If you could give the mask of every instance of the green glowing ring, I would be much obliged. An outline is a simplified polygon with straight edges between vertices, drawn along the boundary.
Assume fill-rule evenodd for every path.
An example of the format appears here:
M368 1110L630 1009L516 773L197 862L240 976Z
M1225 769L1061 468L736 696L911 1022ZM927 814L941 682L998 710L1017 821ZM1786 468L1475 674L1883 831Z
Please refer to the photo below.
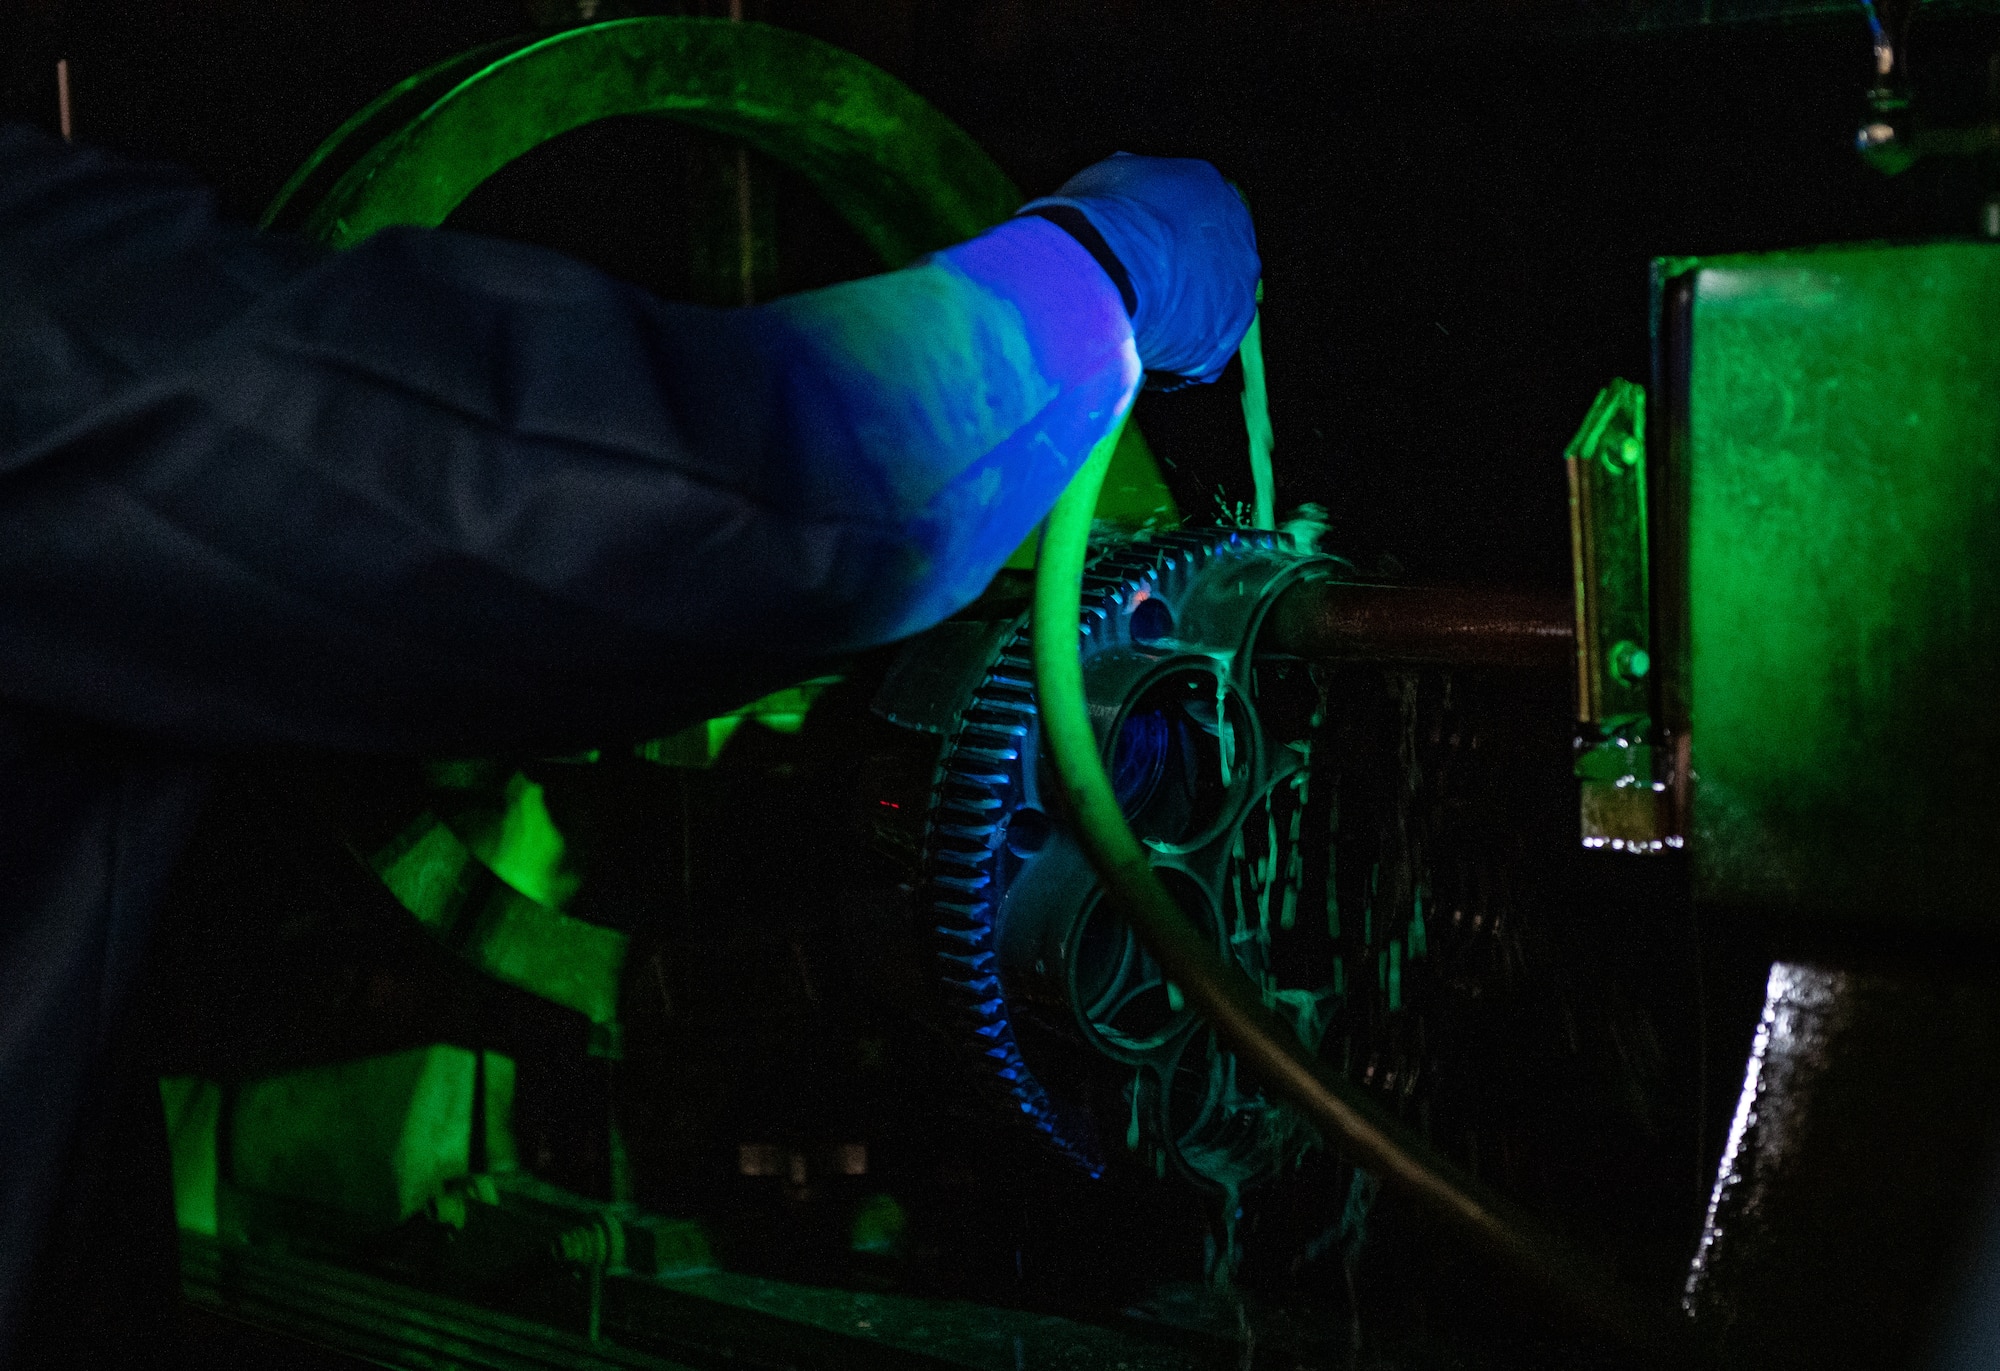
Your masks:
M303 220L304 234L334 247L346 247L391 224L438 225L485 179L541 143L596 120L621 115L660 115L741 140L803 174L890 267L964 239L1008 217L1022 201L1019 192L977 144L917 94L863 59L804 35L760 24L682 17L642 17L606 22L533 41L478 49L413 77L374 103L327 141L281 194L265 222L281 223L325 166L343 159L352 144L375 138ZM427 105L384 137L384 124L426 97Z

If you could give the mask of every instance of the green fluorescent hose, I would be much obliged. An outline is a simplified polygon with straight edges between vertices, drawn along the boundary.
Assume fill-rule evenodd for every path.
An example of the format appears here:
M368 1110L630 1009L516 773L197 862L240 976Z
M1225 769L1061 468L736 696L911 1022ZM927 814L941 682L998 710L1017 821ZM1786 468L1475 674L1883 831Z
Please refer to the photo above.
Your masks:
M1115 431L1100 443L1056 504L1044 527L1034 589L1032 647L1040 725L1076 835L1103 884L1106 896L1226 1046L1263 1082L1301 1109L1350 1160L1410 1198L1507 1267L1542 1287L1601 1329L1636 1345L1650 1345L1661 1331L1632 1311L1597 1266L1538 1230L1505 1202L1453 1168L1340 1074L1303 1049L1293 1032L1267 1008L1246 977L1226 964L1194 928L1158 878L1117 803L1089 717L1078 648L1082 578L1098 494L1118 435Z

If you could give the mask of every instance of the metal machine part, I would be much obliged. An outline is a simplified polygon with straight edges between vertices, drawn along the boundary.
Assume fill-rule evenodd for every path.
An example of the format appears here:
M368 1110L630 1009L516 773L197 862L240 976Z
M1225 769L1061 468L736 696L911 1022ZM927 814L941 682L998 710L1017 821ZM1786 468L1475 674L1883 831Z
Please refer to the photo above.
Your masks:
M1981 1213L1979 1182L1988 1172L2000 1109L2000 1002L1990 971L1909 966L1857 970L1782 960L1770 970L1766 998L1684 1298L1715 1365L1726 1368L1881 1367L1903 1365L1926 1340L1940 1289L1950 1289L1952 1268L1972 1242Z
M2000 503L2000 348L1990 324L2000 303L2000 248L1971 241L1667 261L1656 272L1656 397L1662 428L1648 490L1658 710L1673 762L1666 776L1688 837L1697 908L1763 927L1797 953L1775 969L1688 1293L1688 1308L1726 1365L1895 1365L1931 1318L1941 1257L1969 1238L1965 1180L1983 1165L1995 1111L1991 965L1994 798L1984 780L2000 748L1990 702L2000 684L2000 569L1991 536Z
M1285 1102L1295 1106L1343 1153L1453 1228L1454 1233L1598 1329L1636 1348L1656 1345L1662 1331L1614 1288L1602 1266L1542 1228L1500 1194L1432 1149L1426 1139L1317 1057L1316 1035L1300 1034L1274 1012L1274 992L1265 975L1247 978L1208 945L1209 938L1165 881L1141 844L1123 787L1112 780L1094 724L1082 657L1096 626L1083 610L1092 514L1110 454L1101 448L1074 478L1047 519L1034 593L1033 677L1053 784L1080 846L1103 885L1103 905L1129 925L1139 949L1154 956L1170 989L1177 981L1214 1033L1219 1051L1230 1053ZM1276 879L1278 841L1273 827L1266 880ZM1068 624L1081 616L1079 639L1071 640Z
M961 1000L969 1042L983 1068L1039 1135L1091 1173L1102 1172L1114 1147L1103 1126L1108 1089L1124 1117L1123 1148L1210 1185L1231 1189L1274 1172L1314 1138L1307 1126L1245 1082L1133 934L1109 909L1086 860L1064 827L1042 768L1025 617L1019 617L962 703L932 798L923 865L945 980ZM1192 920L1259 985L1312 1048L1327 1029L1323 1006L1336 994L1334 959L1278 945L1307 939L1323 918L1297 929L1306 851L1300 836L1311 779L1310 722L1261 697L1250 643L1272 603L1304 574L1341 568L1337 560L1291 552L1277 535L1175 533L1102 551L1087 578L1085 616L1094 626L1083 670L1123 806ZM912 651L951 650L948 640Z
M1182 1162L1154 1121L1174 1102L1141 1095L1141 1147L1124 1148L1145 1069L1120 1060L1074 1002L1014 997L1007 1010L1035 1079L1100 1152L1101 1178L1065 1158L1022 1112L977 1028L963 966L940 960L924 836L942 765L969 766L966 702L1008 671L1020 621L1017 577L978 615L947 623L897 656L860 662L787 730L746 722L720 749L655 746L600 757L482 768L408 767L402 783L363 771L309 791L348 839L323 845L414 944L432 947L405 906L354 857L395 850L395 835L431 835L444 814L461 847L486 850L477 814L520 816L531 785L565 847L544 889L569 888L564 917L631 936L616 1002L626 1050L614 1080L586 1057L586 1002L559 1008L538 975L517 977L458 1028L520 1064L511 1115L488 1100L487 1129L511 1121L521 1170L497 1176L496 1202L446 1187L465 1228L425 1209L355 1246L243 1169L214 1178L222 1242L280 1243L378 1274L386 1250L430 1292L454 1289L518 1314L523 1284L569 1291L569 1276L548 1270L550 1243L590 1219L578 1208L559 1231L520 1234L524 1182L564 1186L572 1208L619 1197L607 1133L622 1130L640 1212L701 1226L724 1270L809 1287L848 1285L1114 1313L1174 1281L1199 1282L1207 1235L1226 1273L1228 1180L1238 1181L1237 1290L1286 1290L1297 1272L1337 1313L1343 1280L1388 1281L1404 1219L1374 1209L1375 1188L1329 1149L1289 1156L1256 1132L1263 1102L1204 1055L1223 1104L1209 1119L1237 1172ZM1536 931L1548 899L1537 852L1559 852L1567 730L1559 681L1537 673L1452 674L1256 654L1235 658L1252 689L1232 690L1240 736L1276 752L1276 784L1229 802L1243 860L1215 844L1232 925L1240 893L1251 953L1265 912L1278 991L1316 992L1322 1058L1453 1155L1487 1158L1486 1175L1531 1195L1548 1154L1547 1124L1580 1096L1578 1066L1537 1023L1523 980L1547 976L1571 939ZM1241 566L1245 618L1303 584L1267 536L1214 531L1161 578L1185 606L1190 585ZM1089 917L1093 881L1074 860L1065 874L1043 836L1035 877L1058 904L1040 926ZM1200 727L1224 666L1205 658L1206 685L1168 713L1219 780L1220 736ZM908 1214L907 1239L864 1246L856 1206L881 1196ZM525 883L526 865L496 849L467 866L465 928L503 868ZM297 852L216 852L229 891L251 870L298 871ZM1037 848L1037 819L1011 790L995 856ZM621 1343L644 1334L647 1320L613 1317L631 1279L605 1273L605 1330ZM867 835L892 822L909 835L904 863L878 862ZM1172 1010L1127 945L1117 955L1141 1001ZM1163 765L1142 818L1172 818L1172 766ZM534 1314L560 1328L584 1327L581 1297ZM244 925L276 901L262 882L241 889ZM823 1161L850 1142L866 1147L865 1175ZM570 1025L562 1042L528 1031L524 1009ZM1517 736L1525 697L1541 721L1532 751ZM1263 910L1244 867L1279 873ZM1126 546L1150 578L1169 547ZM312 1085L303 1076L237 1091L237 1099ZM1116 696L1131 719L1147 690L1129 677ZM1550 840L1523 843L1518 824L1539 813ZM290 1130L302 1167L325 1139ZM534 966L563 971L562 947L545 943ZM367 1001L339 1000L340 1023L374 1012ZM1035 933L1034 912L1013 901L1005 912ZM1116 1261L1068 1256L1116 1243ZM1024 1232L996 1226L1018 1204ZM482 1171L462 1147L445 1160ZM306 913L290 892L288 923Z
M1848 247L1665 263L1660 270L1658 380L1667 432L1648 495L1661 723L1677 759L1670 778L1690 842L1697 899L1775 911L1787 922L1991 934L1994 798L1983 778L2000 755L2000 725L1988 704L2000 689L2000 568L1991 533L2000 510L2000 341L1989 324L2000 304L2000 246L1949 242L1895 247Z
M1990 323L2000 302L2000 250L1989 244L1937 241L1672 261L1656 267L1655 411L1663 422L1646 493L1657 663L1652 682L1673 805L1688 838L1697 916L1759 929L1792 955L1774 970L1686 1303L1723 1365L1892 1366L1924 1337L1945 1256L1967 1238L1995 1115L1991 964L1994 800L1983 779L2000 753L2000 729L1988 704L2000 686L2000 568L1991 535L2000 498L2000 350Z
M1503 799L1506 763L1477 753L1484 705L1439 673L1353 662L1369 648L1348 643L1345 667L1292 655L1354 595L1367 608L1400 595L1433 611L1383 649L1393 661L1443 650L1449 660L1561 660L1568 627L1549 606L1532 600L1356 585L1345 562L1293 549L1280 534L1211 530L1099 545L1084 579L1082 673L1090 716L1120 804L1158 873L1206 944L1244 976L1290 1036L1394 1114L1432 1107L1432 1072L1461 1052L1447 1028L1482 992L1489 970L1462 958L1487 935L1483 906L1515 863L1471 844L1464 823ZM1318 1127L1252 1079L1112 906L1063 814L1031 682L1031 625L1014 601L946 625L904 650L873 700L877 715L938 737L913 880L938 939L941 979L964 1052L1003 1112L1080 1170L1173 1177L1215 1197L1225 1221L1248 1189L1277 1180L1324 1144ZM908 787L879 804L896 813L913 798ZM1275 625L1288 608L1295 622L1289 638Z
M573 128L617 115L658 115L742 139L780 161L797 167L891 267L982 230L1012 213L1021 199L1004 175L965 134L905 86L851 54L785 29L715 20L642 17L505 42L459 55L403 82L347 121L287 184L266 215L266 225L294 226L336 248L349 245L390 224L439 224L481 183L519 156Z
M1367 584L1309 574L1273 607L1263 649L1318 662L1361 662L1470 668L1515 668L1558 671L1568 664L1576 648L1568 607L1555 597L1489 588Z
M1646 521L1646 396L1643 388L1618 378L1600 392L1564 455L1570 495L1572 569L1575 600L1578 737L1575 771L1578 778L1582 840L1589 847L1644 854L1682 846L1667 794L1668 754L1658 750L1652 698L1653 655Z
M1860 0L1871 35L1876 79L1866 94L1866 109L1854 134L1854 148L1863 163L1885 176L1901 175L1922 160L1955 159L1986 164L1987 197L1979 212L1978 232L1988 238L2000 237L2000 189L1994 186L1990 169L1994 155L2000 151L2000 60L1988 57L1986 116L1974 124L1942 125L1923 117L1910 76L1909 36L1919 5L1912 0Z

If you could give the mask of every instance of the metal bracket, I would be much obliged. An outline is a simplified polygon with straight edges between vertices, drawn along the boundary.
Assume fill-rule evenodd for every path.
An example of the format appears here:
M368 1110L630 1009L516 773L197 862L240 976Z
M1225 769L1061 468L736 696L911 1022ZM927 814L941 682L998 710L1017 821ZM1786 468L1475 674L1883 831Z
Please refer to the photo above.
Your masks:
M1639 385L1615 378L1597 397L1565 453L1570 495L1579 715L1575 768L1580 784L1581 837L1586 846L1646 853L1680 845L1670 829L1663 785L1655 775L1650 679L1653 663L1649 602L1645 464L1645 390Z

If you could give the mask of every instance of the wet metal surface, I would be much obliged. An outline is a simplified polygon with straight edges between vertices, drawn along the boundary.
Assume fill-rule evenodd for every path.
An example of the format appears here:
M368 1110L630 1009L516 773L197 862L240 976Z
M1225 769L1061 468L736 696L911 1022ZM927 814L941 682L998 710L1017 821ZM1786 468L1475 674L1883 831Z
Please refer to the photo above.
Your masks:
M2000 997L1989 974L1970 977L1936 971L1847 970L1780 961L1771 970L1765 1003L1683 1303L1721 1368L1891 1368L1906 1365L1927 1339L1935 1297L1958 1264L1979 1210L2000 1087Z

